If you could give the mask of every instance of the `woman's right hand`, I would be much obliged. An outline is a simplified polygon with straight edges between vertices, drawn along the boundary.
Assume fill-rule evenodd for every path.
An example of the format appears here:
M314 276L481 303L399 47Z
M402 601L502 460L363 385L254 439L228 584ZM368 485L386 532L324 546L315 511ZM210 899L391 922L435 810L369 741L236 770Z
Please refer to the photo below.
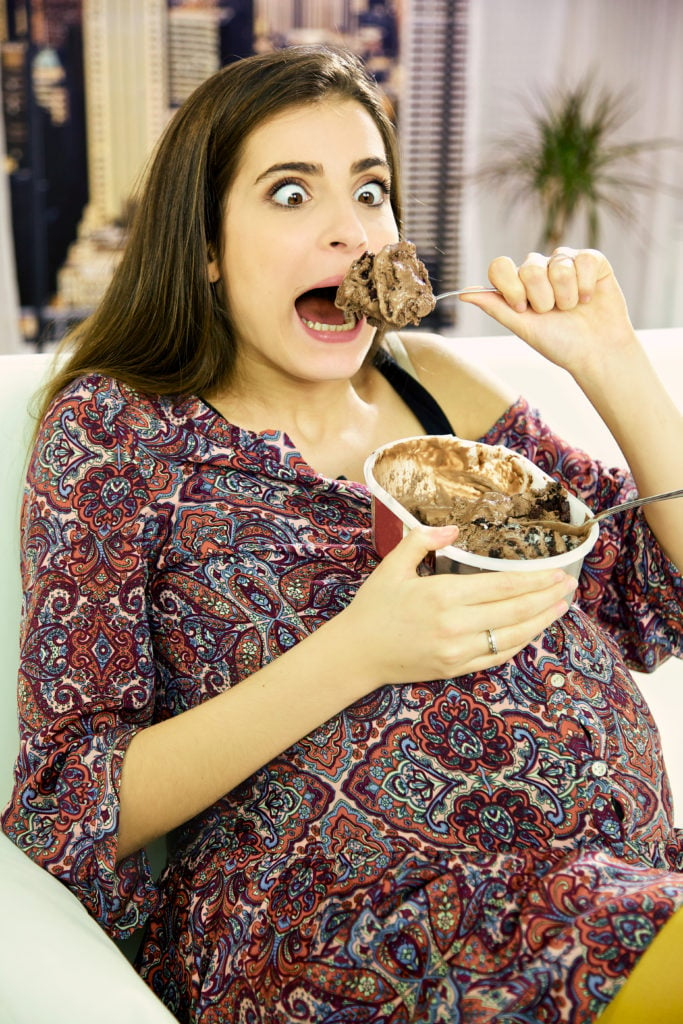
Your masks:
M196 815L290 746L349 705L385 683L429 681L492 667L510 658L566 610L573 583L563 572L489 573L466 576L417 576L417 568L427 553L454 542L457 527L423 528L414 530L391 552L365 581L349 605L292 648L240 682L183 713L140 730L133 738L125 755L121 779L118 860ZM486 629L494 628L499 654L489 654Z
M477 574L417 576L417 568L427 553L455 542L457 527L424 527L413 529L367 578L343 614L352 626L354 643L369 661L371 674L378 684L426 681L457 676L505 663L567 611L578 581L560 569L529 572L490 572ZM498 653L491 654L487 630L493 630Z

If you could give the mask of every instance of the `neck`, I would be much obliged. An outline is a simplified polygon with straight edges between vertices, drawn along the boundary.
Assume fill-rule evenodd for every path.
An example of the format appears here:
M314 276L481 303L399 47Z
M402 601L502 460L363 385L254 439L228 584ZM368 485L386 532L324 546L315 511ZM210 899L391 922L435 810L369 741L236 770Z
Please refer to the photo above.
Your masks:
M362 464L371 447L371 441L378 428L378 408L369 387L365 383L366 372L362 371L354 380L309 383L304 382L270 392L237 386L204 396L231 424L256 433L268 430L279 430L286 434L308 464L323 476L335 478L341 475L353 480L362 480Z
M277 429L312 443L319 443L327 437L338 440L345 427L360 414L367 403L368 367L364 365L352 379L317 381L287 379L262 367L254 374L238 373L229 387L216 389L204 396L230 423L253 432Z

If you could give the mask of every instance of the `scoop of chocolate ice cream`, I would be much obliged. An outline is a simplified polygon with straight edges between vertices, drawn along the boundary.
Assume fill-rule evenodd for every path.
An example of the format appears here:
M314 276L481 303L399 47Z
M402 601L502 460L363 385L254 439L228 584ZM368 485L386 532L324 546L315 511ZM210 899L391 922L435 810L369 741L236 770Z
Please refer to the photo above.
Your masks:
M411 509L416 518L428 525L439 526L453 523L459 526L457 546L489 558L531 558L555 555L574 548L581 542L581 538L565 534L561 530L545 529L529 524L529 520L550 519L568 523L570 519L570 508L564 491L558 482L549 482L546 486L534 488L520 493L508 494L482 487L481 495L470 497L453 496L446 504L421 506Z
M431 312L435 305L435 301L426 267L417 256L415 246L407 240L385 246L378 254L366 252L352 264L338 289L335 304L339 308L358 317L365 317L370 324L378 327L384 325L399 329L409 324L419 324L420 320Z

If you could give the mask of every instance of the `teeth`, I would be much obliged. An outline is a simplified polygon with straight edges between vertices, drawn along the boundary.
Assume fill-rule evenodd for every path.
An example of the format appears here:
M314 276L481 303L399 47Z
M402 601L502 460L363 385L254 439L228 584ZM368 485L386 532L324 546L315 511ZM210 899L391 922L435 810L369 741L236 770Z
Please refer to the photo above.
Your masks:
M353 329L356 324L356 320L354 316L345 314L345 324L326 324L311 321L302 317L302 322L311 329L324 332L347 332Z

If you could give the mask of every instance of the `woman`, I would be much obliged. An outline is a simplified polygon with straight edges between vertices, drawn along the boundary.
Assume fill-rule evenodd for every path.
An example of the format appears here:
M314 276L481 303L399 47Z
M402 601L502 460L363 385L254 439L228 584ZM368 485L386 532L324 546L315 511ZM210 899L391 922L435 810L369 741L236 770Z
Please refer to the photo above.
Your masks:
M376 92L352 57L335 51L294 49L237 62L204 83L174 118L154 157L126 253L101 307L72 339L72 352L48 389L29 471L23 519L24 617L20 692L22 739L14 796L2 820L8 836L73 889L112 936L124 936L147 921L139 969L181 1022L588 1021L638 1004L638 982L652 1000L652 973L675 952L683 879L656 727L623 662L650 667L681 648L683 542L677 503L662 503L607 523L577 585L561 571L422 577L415 570L427 552L455 540L456 527L415 530L380 564L371 543L369 494L361 481L363 460L378 444L438 430L507 445L527 455L597 509L628 496L681 485L683 446L660 442L681 433L681 419L642 353L608 261L593 250L494 262L489 275L502 294L468 298L573 374L620 442L633 474L607 469L555 437L523 400L463 364L440 338L419 332L380 339L365 320L346 322L331 300L351 261L400 237L396 143ZM169 864L158 884L151 877L143 846L169 832ZM416 381L391 354L409 357Z

